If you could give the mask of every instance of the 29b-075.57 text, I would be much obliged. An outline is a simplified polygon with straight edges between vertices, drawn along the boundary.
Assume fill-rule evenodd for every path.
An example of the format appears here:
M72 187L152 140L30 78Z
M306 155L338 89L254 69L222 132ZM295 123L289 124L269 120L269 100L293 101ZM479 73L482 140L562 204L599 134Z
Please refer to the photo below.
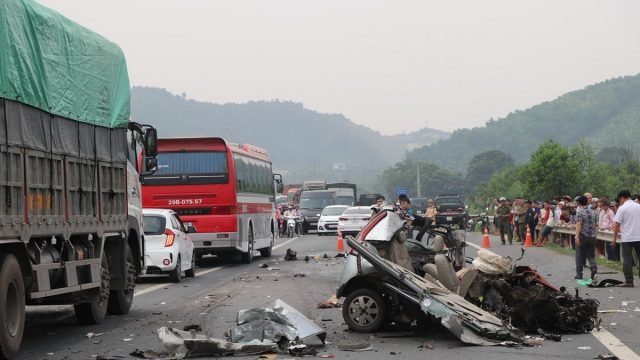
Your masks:
M201 199L170 199L172 200L168 200L168 205L197 205L202 203L204 201Z

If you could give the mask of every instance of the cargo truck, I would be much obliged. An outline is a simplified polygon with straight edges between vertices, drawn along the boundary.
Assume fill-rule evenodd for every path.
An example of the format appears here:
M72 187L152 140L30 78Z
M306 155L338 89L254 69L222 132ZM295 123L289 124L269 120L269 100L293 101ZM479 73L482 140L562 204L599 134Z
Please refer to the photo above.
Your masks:
M135 279L145 269L139 175L142 170L153 171L157 165L155 158L157 133L154 128L129 121L130 107L130 89L125 59L119 46L30 0L3 0L0 4L0 359L16 358L23 336L26 305L72 304L80 324L99 324L107 314L127 314L132 304Z

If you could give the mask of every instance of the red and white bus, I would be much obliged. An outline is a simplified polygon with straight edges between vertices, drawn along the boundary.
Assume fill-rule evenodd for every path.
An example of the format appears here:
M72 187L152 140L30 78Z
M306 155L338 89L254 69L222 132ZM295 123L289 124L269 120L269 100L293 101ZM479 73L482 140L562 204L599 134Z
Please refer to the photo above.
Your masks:
M252 262L254 251L259 251L262 257L270 257L277 227L275 220L275 199L276 185L281 188L281 176L273 174L267 151L251 145L231 144L220 138L208 137L206 138L171 138L158 140L158 169L154 174L142 176L143 192L143 206L147 208L168 208L177 212L185 223L189 223L195 227L197 232L190 235L194 243L196 260L207 254L220 254L240 252L244 263Z

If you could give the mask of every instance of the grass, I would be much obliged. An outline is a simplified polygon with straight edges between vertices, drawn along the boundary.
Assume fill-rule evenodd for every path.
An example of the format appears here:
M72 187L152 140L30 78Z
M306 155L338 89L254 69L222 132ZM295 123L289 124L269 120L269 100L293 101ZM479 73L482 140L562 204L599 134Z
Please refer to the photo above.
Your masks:
M547 241L544 247L564 255L575 256L575 251L569 247L561 247L560 245ZM604 266L622 272L622 263L620 262L608 260L602 257L596 256L596 261L598 265Z

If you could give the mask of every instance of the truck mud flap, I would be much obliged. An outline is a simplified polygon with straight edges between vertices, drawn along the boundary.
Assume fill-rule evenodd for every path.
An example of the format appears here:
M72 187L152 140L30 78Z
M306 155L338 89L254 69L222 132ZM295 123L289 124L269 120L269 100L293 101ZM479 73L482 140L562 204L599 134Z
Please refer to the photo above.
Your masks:
M421 277L406 269L381 257L369 248L369 244L359 242L352 237L347 237L347 244L372 265L376 270L386 274L399 284L385 283L385 286L418 305L423 312L440 319L441 324L452 334L465 343L477 345L497 345L505 341L512 341L520 343L524 340L524 334L517 329L503 323L500 319L469 302L460 296L439 285Z

